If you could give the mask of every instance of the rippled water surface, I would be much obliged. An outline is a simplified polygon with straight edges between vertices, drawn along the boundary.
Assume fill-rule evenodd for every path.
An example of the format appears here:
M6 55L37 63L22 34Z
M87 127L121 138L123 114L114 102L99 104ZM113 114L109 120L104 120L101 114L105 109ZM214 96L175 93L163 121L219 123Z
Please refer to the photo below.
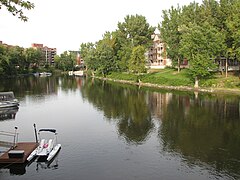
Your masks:
M152 180L156 179L173 180L236 179L240 179L240 105L239 96L200 94L190 92L172 92L147 89L143 87L138 87L112 83L87 78L61 77L50 77L43 78L28 77L24 78L1 80L0 85L0 91L13 91L20 102L20 106L17 111L5 112L0 111L0 131L14 131L14 127L18 126L19 136L19 141L35 141L33 126L35 122L38 128L56 128L58 132L58 141L62 144L62 148L58 155L51 164L33 162L32 164L19 166L2 166L0 170L0 179L22 179L26 180L35 179L92 179L105 180L126 179L130 180L135 179ZM5 139L0 135L0 141Z

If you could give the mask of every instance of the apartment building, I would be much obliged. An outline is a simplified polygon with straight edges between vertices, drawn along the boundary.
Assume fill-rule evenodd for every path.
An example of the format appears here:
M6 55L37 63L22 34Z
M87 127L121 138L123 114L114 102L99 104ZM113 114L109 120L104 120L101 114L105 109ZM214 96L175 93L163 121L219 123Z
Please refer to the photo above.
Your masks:
M153 41L153 45L152 46L149 50L147 54L148 63L147 63L149 68L152 69L163 69L168 66L171 66L172 64L172 63L171 59L167 58L167 54L166 50L164 46L164 44L161 39L159 34L153 34L151 37Z
M32 46L32 48L39 49L42 51L42 56L41 63L44 64L48 64L50 65L54 63L54 56L56 55L57 51L57 49L55 48L50 48L46 46L45 46L42 44L33 43Z

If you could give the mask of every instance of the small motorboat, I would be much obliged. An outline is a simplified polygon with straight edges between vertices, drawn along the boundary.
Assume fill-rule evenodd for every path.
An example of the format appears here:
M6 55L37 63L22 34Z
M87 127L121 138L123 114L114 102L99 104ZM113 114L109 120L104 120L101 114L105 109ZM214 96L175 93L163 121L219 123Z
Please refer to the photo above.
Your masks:
M31 161L35 158L37 158L39 162L40 161L50 161L54 158L61 148L61 144L58 144L57 141L57 134L56 129L39 129L38 134L39 138L40 138L38 143L39 143L38 147L28 156L27 161ZM42 138L42 133L53 133L54 135L55 136L51 139L48 139Z
M10 91L11 92L0 92L0 108L4 108L17 107L19 106L19 102L16 98L15 100L14 93Z

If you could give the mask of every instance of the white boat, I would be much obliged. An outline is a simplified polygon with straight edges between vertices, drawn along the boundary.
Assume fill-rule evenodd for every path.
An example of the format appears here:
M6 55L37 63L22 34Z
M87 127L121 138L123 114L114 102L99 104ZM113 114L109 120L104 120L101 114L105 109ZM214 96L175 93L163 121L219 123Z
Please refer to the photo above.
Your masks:
M51 76L53 74L49 72L42 72L38 74L42 77Z
M39 161L50 161L54 158L61 148L61 144L57 144L57 134L56 129L40 129L38 132L39 137L40 139L38 143L39 143L38 147L28 156L27 161L30 161L34 159L34 158L38 158ZM47 139L49 140L40 137L44 132L47 133L53 133L54 135L55 136L51 139Z
M77 71L75 71L74 70L73 75L78 76L84 76L84 72L81 70Z
M4 108L17 107L19 106L19 101L16 99L15 98L13 92L9 91L11 92L0 92L0 108Z
M75 71L69 71L68 74L69 76L73 76L73 72Z

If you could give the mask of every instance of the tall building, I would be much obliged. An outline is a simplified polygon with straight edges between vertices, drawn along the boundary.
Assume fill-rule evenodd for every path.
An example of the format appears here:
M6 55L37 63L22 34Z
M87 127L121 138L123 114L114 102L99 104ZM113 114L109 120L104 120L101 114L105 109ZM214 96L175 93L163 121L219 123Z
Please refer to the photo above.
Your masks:
M44 45L42 44L33 43L32 46L32 48L39 49L42 51L42 58L41 60L44 65L46 63L50 65L54 63L54 56L56 55L57 51L57 49L55 48L50 48L46 46L42 46Z
M153 39L153 44L151 48L149 50L148 55L147 53L148 59L148 65L150 68L151 69L162 69L166 67L166 66L170 66L172 65L172 61L167 57L167 53L165 48L164 46L164 42L162 42L162 41L159 34L154 34L150 37Z

